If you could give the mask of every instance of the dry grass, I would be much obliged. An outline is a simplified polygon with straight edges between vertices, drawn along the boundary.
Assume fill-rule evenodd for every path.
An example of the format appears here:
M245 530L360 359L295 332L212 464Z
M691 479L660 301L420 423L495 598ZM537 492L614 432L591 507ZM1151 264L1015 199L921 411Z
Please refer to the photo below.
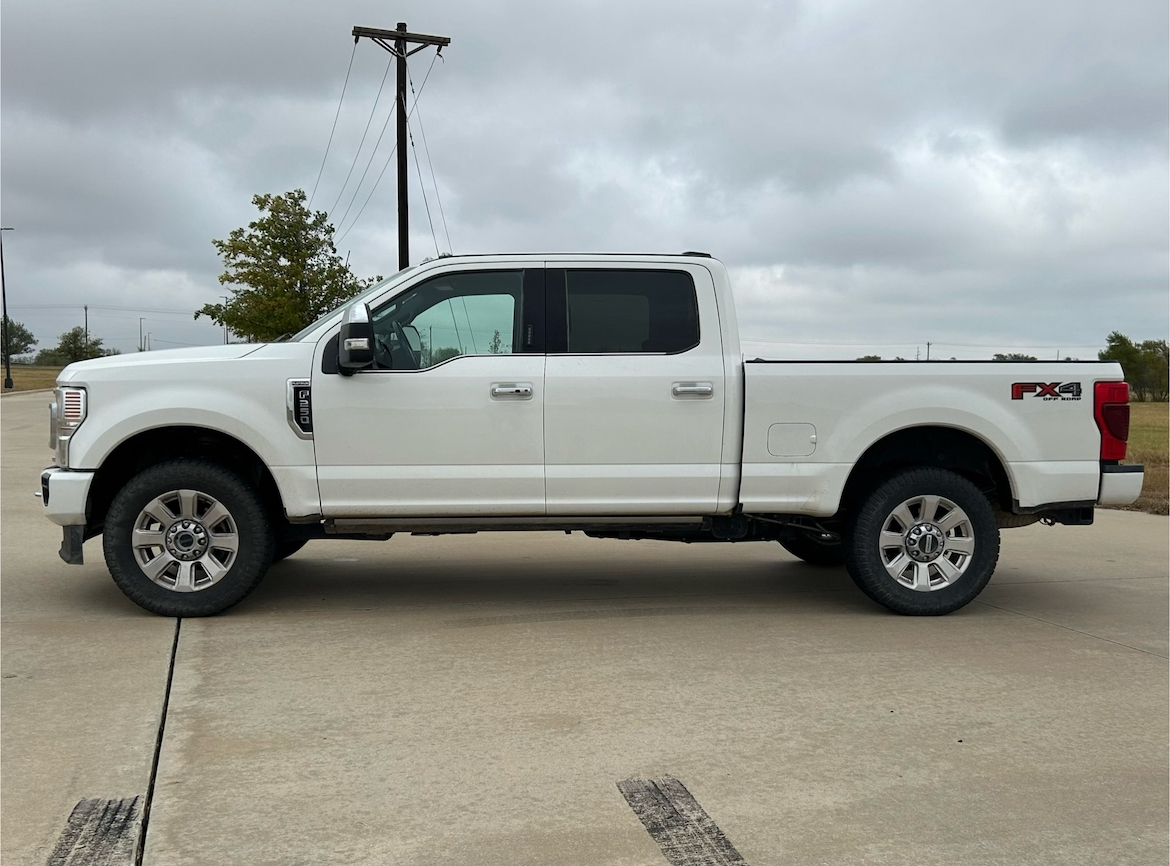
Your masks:
M27 391L54 387L56 378L63 368L57 367L26 365L19 365L13 364L11 369L14 386L13 391Z
M1132 403L1131 408L1131 423L1126 462L1145 465L1145 477L1142 493L1139 499L1126 509L1166 515L1170 510L1170 483L1168 479L1168 465L1170 461L1170 403Z

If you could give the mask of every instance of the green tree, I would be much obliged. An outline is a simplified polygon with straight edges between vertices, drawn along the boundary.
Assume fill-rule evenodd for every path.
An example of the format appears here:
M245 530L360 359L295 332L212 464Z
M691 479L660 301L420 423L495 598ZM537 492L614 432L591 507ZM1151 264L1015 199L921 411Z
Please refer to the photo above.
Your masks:
M500 332L497 328L494 332L492 340L490 342L488 349L489 353L494 354L499 354L503 352L503 346Z
M8 355L20 355L30 351L38 342L32 333L24 324L14 321L6 315L3 319L3 334L6 338Z
M441 347L433 351L430 361L431 365L435 365L451 358L456 357L462 354L460 350L456 347Z
M1141 343L1140 347L1150 400L1160 402L1166 402L1170 396L1170 344L1165 340L1146 340Z
M1037 357L1022 353L996 353L992 356L994 361L1010 362L1015 361L1038 361Z
M877 361L881 361L882 359L880 355L875 355L871 354L858 357L857 360L870 362Z
M1139 344L1120 332L1114 331L1106 339L1107 348L1098 353L1098 359L1116 361L1121 364L1126 381L1130 384L1134 401L1166 401L1168 394L1168 375L1170 371L1170 348L1165 340L1146 340Z
M357 279L338 254L333 241L334 230L324 211L310 212L305 205L306 194L298 188L283 195L255 195L252 200L262 215L246 227L233 230L227 240L212 240L226 267L218 282L231 287L232 296L226 303L204 305L194 317L205 316L250 341L270 341L302 329L382 277Z
M102 350L102 339L91 335L87 337L85 329L81 326L76 326L60 336L58 346L51 350L43 350L37 354L37 364L64 365L78 361L100 357L112 353Z

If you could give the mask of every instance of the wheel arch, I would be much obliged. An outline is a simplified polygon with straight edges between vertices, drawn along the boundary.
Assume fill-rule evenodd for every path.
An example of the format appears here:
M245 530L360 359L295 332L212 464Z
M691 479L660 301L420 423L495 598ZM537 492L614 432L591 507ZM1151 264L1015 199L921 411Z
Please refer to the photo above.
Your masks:
M971 481L983 491L995 507L1003 512L1011 512L1013 497L1012 480L1004 460L987 441L966 429L935 424L913 426L890 432L870 445L854 465L846 481L841 500L841 510L855 510L865 494L894 472L915 467L932 467L953 471Z
M153 428L137 433L118 444L106 457L96 472L90 488L87 510L86 539L102 532L107 512L114 497L131 478L151 466L173 459L194 458L209 460L237 473L247 482L254 485L272 519L283 522L285 513L283 500L273 473L255 451L239 439L220 430L194 425L173 425Z

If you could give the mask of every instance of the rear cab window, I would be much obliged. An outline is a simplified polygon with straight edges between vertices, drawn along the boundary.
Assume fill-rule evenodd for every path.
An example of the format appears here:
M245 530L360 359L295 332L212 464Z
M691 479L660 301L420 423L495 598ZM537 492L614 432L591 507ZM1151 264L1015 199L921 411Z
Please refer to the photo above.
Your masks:
M691 275L684 271L637 269L552 269L546 271L546 330L549 352L577 354L621 354L644 353L675 354L688 351L700 343L699 318L695 286Z

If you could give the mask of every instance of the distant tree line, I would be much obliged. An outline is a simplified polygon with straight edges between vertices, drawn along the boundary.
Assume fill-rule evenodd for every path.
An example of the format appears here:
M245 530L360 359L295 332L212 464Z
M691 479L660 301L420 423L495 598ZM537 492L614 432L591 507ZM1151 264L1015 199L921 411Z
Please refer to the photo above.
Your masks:
M1131 399L1141 402L1164 402L1168 400L1170 388L1170 347L1167 340L1145 340L1138 343L1121 333L1114 330L1106 339L1107 348L1098 353L1098 359L1120 362L1131 391Z
M40 349L35 356L28 355L39 342L24 324L5 317L3 321L3 327L7 332L7 344L14 363L29 363L46 366L63 366L78 361L110 355L119 354L119 350L102 348L102 338L87 334L84 326L77 326L61 335L57 346L51 349ZM28 356L23 359L16 356Z
M1106 339L1107 348L1098 353L1098 360L1116 361L1121 364L1126 381L1130 384L1132 401L1141 402L1166 402L1170 397L1170 348L1166 339L1137 341L1115 330ZM1024 353L994 353L992 360L1005 362L1020 361L1038 361L1037 357ZM881 361L880 355L864 355L857 359L863 361ZM1075 360L1066 356L1065 360Z

